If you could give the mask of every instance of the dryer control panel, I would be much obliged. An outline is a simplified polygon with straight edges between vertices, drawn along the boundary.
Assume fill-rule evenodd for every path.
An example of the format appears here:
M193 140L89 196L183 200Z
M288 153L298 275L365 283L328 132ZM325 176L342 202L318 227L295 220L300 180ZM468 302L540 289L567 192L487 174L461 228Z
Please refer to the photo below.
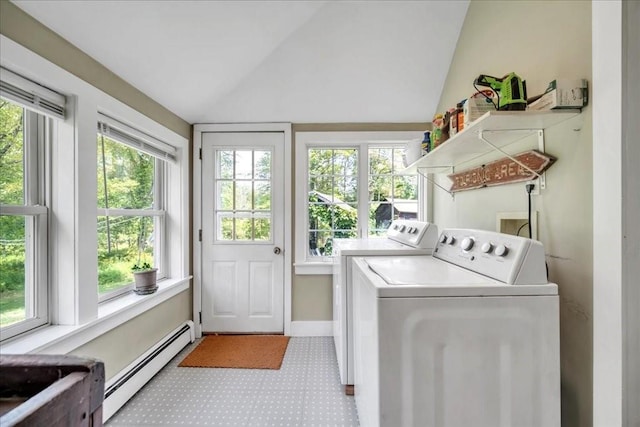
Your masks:
M506 283L512 285L548 284L547 279L544 248L540 242L534 240L516 236L482 230L464 229L444 229L440 235L433 256L437 258Z
M387 238L410 246L415 248L426 249L431 249L435 248L438 236L437 226L428 222L412 220L403 220L399 219L393 221L387 230Z

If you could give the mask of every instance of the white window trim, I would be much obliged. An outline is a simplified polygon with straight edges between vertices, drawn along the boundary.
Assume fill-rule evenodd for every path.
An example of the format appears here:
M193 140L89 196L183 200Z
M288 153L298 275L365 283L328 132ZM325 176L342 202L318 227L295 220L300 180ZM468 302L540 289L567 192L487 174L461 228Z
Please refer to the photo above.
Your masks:
M176 164L169 167L166 186L167 198L167 214L173 219L167 222L167 238L171 239L171 245L167 247L167 279L160 286L180 283L189 288L189 187L188 140L4 36L0 34L0 65L10 69L31 80L41 82L51 89L68 96L66 110L73 113L57 126L56 136L61 143L55 144L51 153L53 169L51 213L58 219L50 228L50 279L53 294L50 298L50 316L53 326L47 326L17 338L26 339L34 334L49 330L63 330L72 335L74 330L100 325L101 334L115 326L100 315L104 307L117 303L125 303L124 312L129 312L140 304L125 297L121 301L111 300L99 306L97 287L97 245L96 214L97 199L96 160L96 127L100 112L169 144L176 149ZM162 293L146 296L146 303L141 305L145 311L157 306ZM2 352L8 351L9 343L2 342Z
M295 211L296 220L295 231L295 275L306 275L332 274L332 257L311 261L307 258L306 243L308 224L307 202L308 162L308 149L315 147L328 147L333 148L346 147L359 149L358 165L359 177L361 176L361 171L367 171L368 155L362 155L369 146L391 144L398 145L422 137L422 132L412 131L378 132L297 132L295 136L296 145ZM424 217L425 207L425 198L424 190L420 190L419 199L419 218ZM359 185L359 200L368 200L368 190L366 186ZM358 216L367 215L366 206L359 201ZM419 185L419 189L424 189L424 185ZM359 233L362 227L359 223Z

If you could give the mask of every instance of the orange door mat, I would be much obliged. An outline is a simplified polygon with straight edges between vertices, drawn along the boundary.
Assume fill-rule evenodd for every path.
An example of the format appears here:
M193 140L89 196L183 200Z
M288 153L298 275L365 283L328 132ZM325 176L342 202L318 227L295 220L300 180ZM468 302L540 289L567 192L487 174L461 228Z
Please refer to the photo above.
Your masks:
M202 341L178 366L185 367L228 368L261 369L280 369L288 343L290 337L279 335L207 335Z

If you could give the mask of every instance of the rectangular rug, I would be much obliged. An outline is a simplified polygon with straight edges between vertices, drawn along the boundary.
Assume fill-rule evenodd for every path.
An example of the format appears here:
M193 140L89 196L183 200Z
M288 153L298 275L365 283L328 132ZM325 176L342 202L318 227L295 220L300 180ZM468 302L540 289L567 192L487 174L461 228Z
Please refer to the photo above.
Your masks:
M183 359L179 366L184 367L225 368L261 369L280 369L289 340L289 336L277 335L207 335L197 347Z

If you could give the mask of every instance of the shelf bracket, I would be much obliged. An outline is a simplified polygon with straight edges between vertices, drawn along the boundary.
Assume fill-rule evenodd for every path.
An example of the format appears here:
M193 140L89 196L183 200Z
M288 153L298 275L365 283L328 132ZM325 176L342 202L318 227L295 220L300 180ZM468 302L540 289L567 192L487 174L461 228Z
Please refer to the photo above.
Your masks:
M428 172L423 171L423 169L428 169L426 168L417 168L417 173L427 180L429 182L443 191L449 194L454 200L456 194L452 192L439 184L434 180L430 177Z
M508 158L514 162L528 171L537 176L535 177L541 178L542 175L531 169L523 163L518 160L503 150L484 138L483 131L480 131L478 135L479 139L491 147L495 150L501 153ZM539 129L538 134L539 146L540 144L540 138L542 138L542 143L544 146L544 138L543 131ZM542 132L542 137L540 136ZM545 150L540 150L543 152Z
M542 153L545 153L545 145L544 130L540 129L537 133L538 141L538 151ZM546 172L544 172L540 175L538 175L539 180L538 185L539 183L538 188L541 190L546 188Z

